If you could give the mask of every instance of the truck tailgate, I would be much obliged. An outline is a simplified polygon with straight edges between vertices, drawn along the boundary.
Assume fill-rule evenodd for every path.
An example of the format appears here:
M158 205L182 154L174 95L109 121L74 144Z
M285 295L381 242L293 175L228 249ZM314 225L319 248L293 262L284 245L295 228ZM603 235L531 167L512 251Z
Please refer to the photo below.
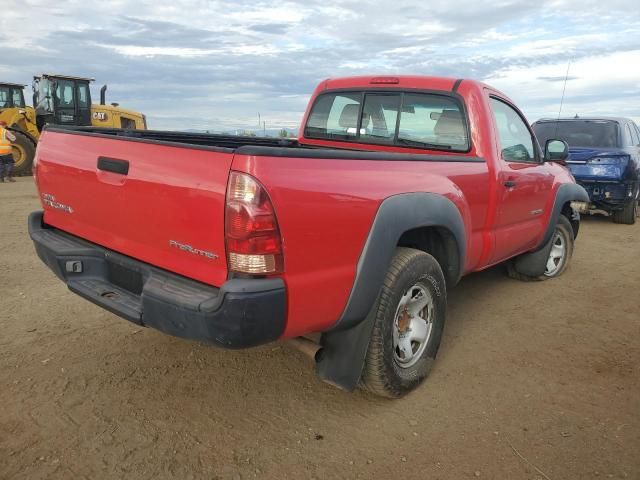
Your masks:
M37 151L36 180L44 210L44 223L130 257L215 286L220 286L227 277L224 230L224 207L226 186L233 157L233 150L174 146L129 139L109 138L102 135L46 130L40 140Z

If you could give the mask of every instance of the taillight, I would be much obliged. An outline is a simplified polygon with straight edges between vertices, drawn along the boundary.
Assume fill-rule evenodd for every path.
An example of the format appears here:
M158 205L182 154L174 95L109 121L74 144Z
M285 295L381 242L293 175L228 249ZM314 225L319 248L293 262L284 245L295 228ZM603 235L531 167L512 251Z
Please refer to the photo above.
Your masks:
M281 273L283 269L283 258L280 234L273 206L265 189L257 180L246 174L238 172L231 172L226 195L225 224L225 232L229 269L235 272L251 274L266 274Z

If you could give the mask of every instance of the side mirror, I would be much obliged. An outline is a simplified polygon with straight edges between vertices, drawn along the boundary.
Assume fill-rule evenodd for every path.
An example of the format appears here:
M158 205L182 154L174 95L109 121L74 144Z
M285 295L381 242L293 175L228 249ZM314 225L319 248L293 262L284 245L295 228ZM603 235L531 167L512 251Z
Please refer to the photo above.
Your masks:
M548 162L557 162L563 164L565 163L569 156L569 149L568 145L565 141L556 139L550 139L545 142L544 156L544 160Z

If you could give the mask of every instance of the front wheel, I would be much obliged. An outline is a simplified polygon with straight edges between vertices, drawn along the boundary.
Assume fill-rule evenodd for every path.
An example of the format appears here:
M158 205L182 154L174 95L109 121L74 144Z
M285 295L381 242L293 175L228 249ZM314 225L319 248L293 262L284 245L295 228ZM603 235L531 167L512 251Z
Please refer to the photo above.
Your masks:
M30 175L31 173L35 151L35 146L28 136L15 130L11 131L15 135L16 139L12 146L12 152L14 160L14 164L12 170L12 175L17 176Z
M399 397L417 387L428 374L438 351L443 331L446 312L446 286L442 269L433 256L421 251L403 247L397 249L388 271L378 299L370 314L375 316L374 327L367 353L363 375L363 383L366 388L376 394L387 397Z
M536 277L531 276L518 271L516 262L510 260L507 264L507 270L510 277L523 281L542 281L557 277L563 274L567 268L573 253L575 240L573 228L570 221L564 215L560 215L551 239L551 248L546 261L544 273Z

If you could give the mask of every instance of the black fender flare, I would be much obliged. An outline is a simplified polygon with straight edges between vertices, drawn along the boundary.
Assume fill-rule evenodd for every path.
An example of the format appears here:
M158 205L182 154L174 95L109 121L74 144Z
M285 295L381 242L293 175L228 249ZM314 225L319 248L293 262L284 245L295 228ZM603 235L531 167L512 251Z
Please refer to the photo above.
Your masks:
M554 201L554 203L546 230L544 236L539 245L537 250L545 247L551 238L555 229L559 217L565 204L572 201L590 202L588 194L582 186L574 183L561 184L558 189Z
M349 298L340 318L331 330L323 333L321 340L322 349L316 361L316 368L319 378L350 391L357 386L362 372L376 313L371 311L376 301L399 240L403 233L416 228L425 227L443 227L450 231L456 240L459 260L455 271L445 272L445 276L452 279L454 284L461 278L466 252L466 238L464 222L460 212L452 201L440 194L418 192L397 195L389 197L382 202L378 210L357 265L356 275Z

